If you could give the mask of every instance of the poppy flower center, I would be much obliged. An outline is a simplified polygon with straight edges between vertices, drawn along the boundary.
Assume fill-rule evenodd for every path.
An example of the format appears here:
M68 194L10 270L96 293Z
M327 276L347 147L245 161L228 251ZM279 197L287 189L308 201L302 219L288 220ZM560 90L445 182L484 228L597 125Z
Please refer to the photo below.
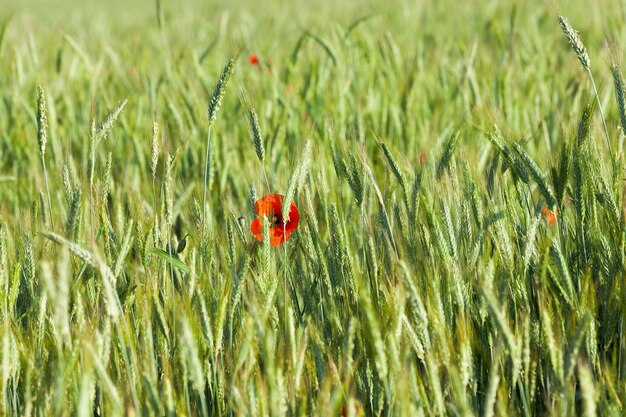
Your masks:
M281 215L274 213L272 217L272 223L271 225L275 227L282 226L283 221Z

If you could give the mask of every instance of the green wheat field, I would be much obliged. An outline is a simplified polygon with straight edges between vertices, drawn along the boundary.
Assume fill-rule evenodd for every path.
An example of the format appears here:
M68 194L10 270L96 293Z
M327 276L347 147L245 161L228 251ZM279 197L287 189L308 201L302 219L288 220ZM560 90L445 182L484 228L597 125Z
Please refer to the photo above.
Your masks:
M623 144L626 127L626 63L626 12L621 1L572 2L413 0L297 1L47 0L1 0L0 5L0 416L620 416L626 414L626 169Z

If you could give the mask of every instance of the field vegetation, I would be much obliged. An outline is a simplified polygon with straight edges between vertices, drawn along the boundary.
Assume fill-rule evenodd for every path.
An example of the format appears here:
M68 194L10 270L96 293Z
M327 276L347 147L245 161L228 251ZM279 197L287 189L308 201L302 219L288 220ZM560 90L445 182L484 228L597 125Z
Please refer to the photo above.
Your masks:
M0 4L0 416L176 416L445 416L623 415L626 398L626 281L626 199L623 142L626 125L626 96L621 61L626 43L626 14L620 1L541 3L517 1L252 1L214 2L122 1L101 2L5 0Z

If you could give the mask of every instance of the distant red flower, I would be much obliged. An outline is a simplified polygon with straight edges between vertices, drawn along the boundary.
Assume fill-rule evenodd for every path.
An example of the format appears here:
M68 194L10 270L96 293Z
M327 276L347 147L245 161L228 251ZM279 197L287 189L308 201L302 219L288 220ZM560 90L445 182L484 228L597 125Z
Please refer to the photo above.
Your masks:
M427 156L426 152L421 152L419 155L419 162L421 166L425 165L425 164L427 160Z
M550 226L554 225L556 221L556 218L558 214L558 209L556 208L552 211L546 207L542 207L541 213L544 218L548 224Z
M251 54L249 57L249 61L251 65L256 66L260 65L259 64L259 59L257 55L255 54Z
M292 202L290 207L288 220L284 218L282 212L282 207L285 196L278 194L269 194L257 201L254 206L255 213L257 214L258 218L254 220L251 225L251 231L256 238L261 241L263 240L262 221L263 216L267 217L270 223L269 231L270 237L270 244L273 246L278 246L290 238L290 234L297 229L299 221L299 213L296 205Z
M359 417L364 415L363 411L361 408L360 404L358 402L354 404L354 415L359 416ZM342 405L341 413L342 417L347 417L349 416L349 412L348 407L345 403L344 405Z

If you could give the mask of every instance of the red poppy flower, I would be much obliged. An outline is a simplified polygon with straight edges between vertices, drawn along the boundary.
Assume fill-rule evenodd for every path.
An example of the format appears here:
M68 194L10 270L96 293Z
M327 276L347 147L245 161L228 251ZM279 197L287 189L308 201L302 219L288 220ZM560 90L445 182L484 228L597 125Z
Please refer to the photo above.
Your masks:
M256 66L260 65L259 64L259 59L257 55L255 54L251 54L249 57L249 61L251 65Z
M542 216L543 216L547 223L551 226L555 224L557 215L558 215L558 211L556 208L552 211L546 207L543 207L541 211Z
M359 403L357 402L358 403L354 403L354 406L353 411L354 411L353 415L359 416L363 416L364 414ZM342 417L348 417L349 415L349 411L348 407L346 404L342 405L341 413Z
M424 166L427 160L427 156L426 152L421 152L418 157L419 158L419 162L421 166Z
M263 240L262 223L262 216L267 217L270 223L269 231L270 237L270 242L272 246L277 246L289 239L291 233L297 229L299 221L299 213L296 205L292 202L290 207L288 219L284 218L282 211L284 196L279 194L269 194L255 202L254 209L258 217L251 223L251 231L256 238L261 241Z

